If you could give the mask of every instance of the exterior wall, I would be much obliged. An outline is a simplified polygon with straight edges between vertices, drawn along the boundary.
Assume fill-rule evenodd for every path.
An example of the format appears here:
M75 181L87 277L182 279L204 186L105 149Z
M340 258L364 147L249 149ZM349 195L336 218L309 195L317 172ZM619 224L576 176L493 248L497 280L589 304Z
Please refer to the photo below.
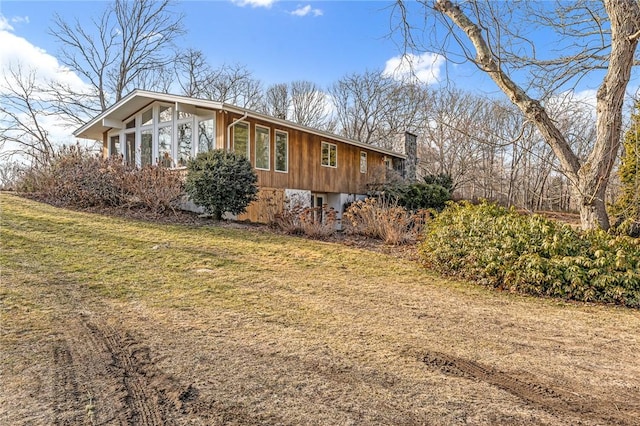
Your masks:
M258 177L258 185L260 189L259 200L250 205L246 214L240 215L238 219L259 222L270 222L275 214L282 212L288 201L307 206L311 204L312 194L323 196L323 202L337 211L340 217L344 204L367 192L367 184L380 179L380 169L384 171L385 161L391 159L393 163L405 161L399 157L388 157L381 153L366 148L352 145L331 137L313 134L301 129L293 128L281 123L275 124L266 119L261 119L221 110L209 109L211 117L215 117L215 148L220 149L233 148L234 124L240 120L249 124L249 159ZM166 102L150 102L129 115L122 122L123 126L132 119L136 119L136 152L138 152L141 144L141 130L153 130L153 159L158 155L158 129L169 124L158 124L158 105L172 105ZM256 169L256 126L269 129L269 170ZM275 141L276 131L286 132L288 136L288 151L287 172L275 171ZM102 132L102 151L105 158L109 152L109 134L118 134L120 138L120 149L124 151L125 135L133 133L133 129L116 129ZM328 167L321 164L323 141L337 146L336 167ZM172 127L172 157L176 157L178 116L174 108ZM154 108L154 124L140 127L142 113L150 107ZM196 130L200 119L204 115L193 116L193 134L191 156L197 151ZM366 172L361 172L361 152L367 154L367 163ZM140 154L136 153L135 163L140 163ZM189 209L198 211L198 206L188 205ZM186 123L187 117L179 123Z
M251 118L245 118L244 122L249 123L250 147L250 161L255 167L255 133L256 125L270 128L270 170L255 170L258 176L258 186L263 187L289 189L302 189L317 193L339 193L354 194L366 192L366 185L374 175L374 169L384 164L384 155L380 153L341 142L329 137L325 137ZM274 152L275 130L287 131L289 144L288 159L288 173L274 171ZM321 165L321 151L322 141L337 145L337 167L327 167ZM228 125L242 116L231 114L217 114L225 120L217 127L226 131ZM360 173L360 154L363 151L367 153L367 173ZM233 127L229 135L233 141Z

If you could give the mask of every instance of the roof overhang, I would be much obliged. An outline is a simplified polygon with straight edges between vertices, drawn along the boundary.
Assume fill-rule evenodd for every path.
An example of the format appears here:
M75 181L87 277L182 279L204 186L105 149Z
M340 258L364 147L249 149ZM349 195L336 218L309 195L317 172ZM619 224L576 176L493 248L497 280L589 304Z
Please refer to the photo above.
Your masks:
M196 114L201 114L205 112L201 110L218 110L222 109L222 103L213 101L197 99L174 95L139 90L135 90L117 102L105 111L86 123L74 132L74 136L87 139L102 140L104 132L114 129L120 129L124 127L124 122L138 112L154 102L173 103L178 111Z
M244 115L267 122L317 135L379 153L400 158L406 158L406 155L395 152L391 150L374 146L309 127L300 125L286 120L276 118L254 111L220 102L170 94L140 90L135 90L75 131L74 136L80 138L102 140L105 132L115 129L122 129L128 119L147 106L155 102L169 103L174 104L178 111L201 115L213 110L222 111Z

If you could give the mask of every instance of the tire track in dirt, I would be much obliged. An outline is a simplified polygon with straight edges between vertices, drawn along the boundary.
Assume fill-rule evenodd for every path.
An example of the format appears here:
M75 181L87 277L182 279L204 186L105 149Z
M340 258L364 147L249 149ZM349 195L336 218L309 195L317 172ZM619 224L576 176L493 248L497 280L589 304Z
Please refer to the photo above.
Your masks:
M148 426L171 425L187 419L201 419L209 413L201 411L208 405L200 397L198 389L191 385L183 386L177 381L157 368L149 347L145 345L128 333L118 329L97 318L90 319L85 313L64 325L67 338L54 342L52 353L54 367L52 377L53 424L58 426L88 424L111 424ZM98 396L94 400L91 395Z
M78 384L73 365L74 361L67 343L64 339L54 343L53 350L53 360L54 362L52 394L54 398L53 402L54 420L53 424L57 426L81 424L83 422L80 405L81 395Z
M91 339L96 346L106 351L111 356L111 362L106 369L111 373L111 377L117 381L118 390L116 394L121 395L121 407L115 414L121 423L134 425L149 426L171 424L172 420L169 415L175 408L170 400L164 396L166 386L173 387L168 378L156 371L151 358L149 348L141 344L127 334L121 334L114 328L105 324L98 324L85 320L83 324L89 332Z
M565 413L610 424L631 425L636 423L631 412L625 415L625 411L636 411L629 407L625 407L624 402L617 404L612 401L605 401L583 398L576 394L551 387L533 380L524 380L473 361L436 352L430 352L423 356L422 361L430 368L448 375L485 382L517 397L528 403L559 414Z

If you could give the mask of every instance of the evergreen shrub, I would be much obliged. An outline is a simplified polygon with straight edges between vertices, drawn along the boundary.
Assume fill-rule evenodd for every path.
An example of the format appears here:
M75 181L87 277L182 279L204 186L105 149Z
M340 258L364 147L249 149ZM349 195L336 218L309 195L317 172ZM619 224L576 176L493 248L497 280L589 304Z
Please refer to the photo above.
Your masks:
M218 221L222 218L223 213L241 214L245 212L248 205L257 198L258 189L256 184L258 179L248 159L244 156L222 150L215 150L201 153L194 159L189 160L187 164L187 175L185 185L186 191L194 203L201 206Z
M435 218L427 223L424 239L419 248L421 257L426 265L443 273L474 280L486 285L510 291L568 299L619 304L634 307L640 307L640 240L624 236L612 236L601 230L582 232L567 225L535 215L531 216L522 215L513 209L508 209L484 202L478 205L463 202L456 204L451 204Z

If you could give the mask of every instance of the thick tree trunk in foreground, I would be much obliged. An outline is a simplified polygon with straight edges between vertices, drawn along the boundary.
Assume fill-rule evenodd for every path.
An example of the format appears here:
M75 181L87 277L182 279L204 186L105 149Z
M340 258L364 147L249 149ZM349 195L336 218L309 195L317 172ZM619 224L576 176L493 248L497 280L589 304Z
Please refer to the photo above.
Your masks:
M596 141L593 149L585 161L581 161L574 153L565 136L561 133L540 102L532 98L504 72L495 54L482 35L481 26L489 23L473 23L460 8L449 0L436 0L435 9L448 17L458 27L464 31L476 50L475 63L485 72L536 127L557 157L565 174L572 184L574 195L579 206L582 229L592 229L598 227L609 229L609 220L605 204L605 193L611 172L621 142L622 107L626 88L629 82L635 52L640 36L640 5L637 1L627 0L605 0L604 5L610 20L611 32L611 45L607 73L597 93L597 132Z

